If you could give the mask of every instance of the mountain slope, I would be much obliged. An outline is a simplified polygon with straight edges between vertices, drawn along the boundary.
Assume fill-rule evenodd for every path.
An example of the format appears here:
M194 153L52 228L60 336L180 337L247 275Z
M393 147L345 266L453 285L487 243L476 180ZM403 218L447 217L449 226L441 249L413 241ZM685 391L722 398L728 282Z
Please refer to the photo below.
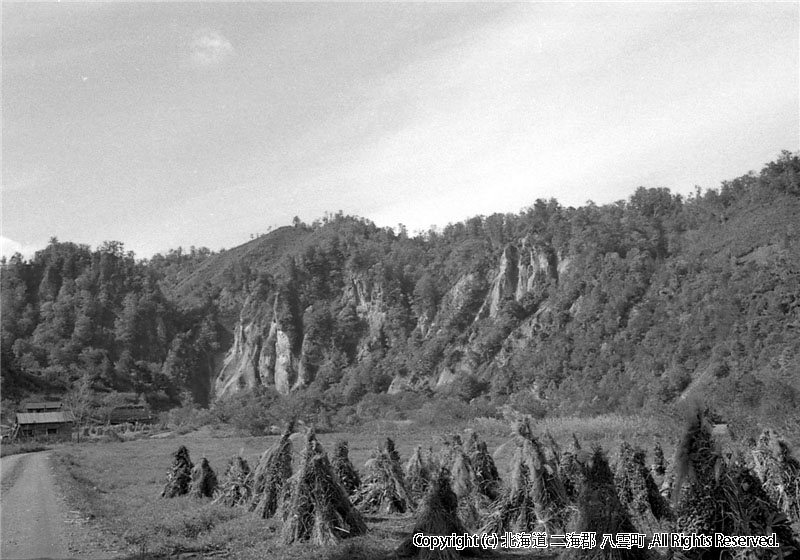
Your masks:
M796 344L800 313L800 161L788 151L764 169L685 199L664 189L639 188L629 200L605 206L562 207L555 201L538 201L520 213L477 217L414 237L339 213L308 225L298 222L221 253L192 248L138 263L114 244L95 250L56 242L30 262L17 258L3 265L3 388L21 387L22 379L55 381L64 387L87 370L100 390L138 390L160 406L175 405L188 389L199 402L266 390L304 395L314 410L354 406L370 394L441 393L466 401L476 398L535 414L574 412L590 413L658 406L694 394L763 416L790 415L800 407L800 353Z

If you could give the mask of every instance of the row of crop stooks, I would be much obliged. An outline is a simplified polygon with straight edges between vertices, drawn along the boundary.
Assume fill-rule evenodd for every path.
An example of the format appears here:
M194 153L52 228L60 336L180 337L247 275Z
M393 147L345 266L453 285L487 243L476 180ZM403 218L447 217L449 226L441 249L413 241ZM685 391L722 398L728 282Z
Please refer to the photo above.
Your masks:
M452 435L438 453L418 447L404 466L391 438L366 461L363 477L350 463L347 442L338 442L331 462L311 429L307 429L300 464L292 469L292 423L274 446L263 453L254 471L242 457L232 459L220 481L204 458L194 467L185 446L177 450L162 497L188 495L254 511L263 519L279 515L283 521L282 540L286 543L310 540L321 545L366 533L365 513L415 513L415 527L397 549L401 556L432 553L415 547L410 536L420 532L430 535L539 532L555 535L590 533L651 535L664 532L704 535L778 535L779 548L727 549L699 546L675 553L689 559L750 558L800 559L800 540L794 527L800 526L800 464L785 441L768 429L748 452L724 457L714 440L706 412L692 418L668 465L658 444L649 468L643 450L622 442L613 467L599 445L586 451L575 436L566 451L548 434L536 437L527 419L516 424L512 442L515 450L507 479L503 481L485 443L473 433L466 441ZM644 558L656 551L643 547L600 548L598 543L590 548L564 548L564 556ZM473 552L448 550L448 556Z

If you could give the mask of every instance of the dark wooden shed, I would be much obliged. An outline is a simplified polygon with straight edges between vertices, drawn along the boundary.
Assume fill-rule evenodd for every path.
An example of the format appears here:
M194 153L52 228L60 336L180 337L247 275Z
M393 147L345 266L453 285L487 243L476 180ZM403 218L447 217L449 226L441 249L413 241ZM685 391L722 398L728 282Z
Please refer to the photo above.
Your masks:
M16 437L23 439L39 437L48 437L58 439L67 439L71 438L72 429L74 421L71 413L59 411L57 412L24 412L16 414Z

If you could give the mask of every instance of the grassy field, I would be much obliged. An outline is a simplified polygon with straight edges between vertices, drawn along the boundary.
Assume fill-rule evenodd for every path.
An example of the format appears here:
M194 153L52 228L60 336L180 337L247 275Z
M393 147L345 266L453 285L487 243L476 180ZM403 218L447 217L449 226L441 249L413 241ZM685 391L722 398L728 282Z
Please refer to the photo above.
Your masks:
M159 498L174 451L182 444L188 448L195 463L205 456L220 477L229 459L241 454L254 469L261 453L277 440L277 436L239 437L206 427L196 432L159 439L148 438L122 442L71 444L57 449L54 453L60 483L71 505L88 515L92 524L106 535L108 548L130 557L150 558L195 552L238 559L375 558L388 557L413 524L413 516L367 516L369 534L342 543L323 552L312 546L299 544L284 546L280 544L281 520L263 520L238 508L233 509L184 497L167 500ZM574 432L585 443L600 444L613 455L623 438L651 450L655 439L660 440L669 454L674 435L664 432L664 423L641 418L608 416L591 419L568 418L541 422L535 427L538 432L549 431L563 446L567 446ZM404 462L418 444L438 450L445 434L414 424L385 422L360 433L318 434L325 451L331 452L336 441L344 439L349 442L351 461L360 470L372 452L387 436L393 438ZM485 420L473 422L468 428L477 430L493 452L502 475L506 474L513 447L507 444L512 426L507 422ZM296 464L303 437L296 434L293 438ZM492 558L517 557L514 553L494 554Z
M50 448L50 445L37 442L24 442L18 443L3 443L0 447L0 457L23 453L27 453L46 450Z

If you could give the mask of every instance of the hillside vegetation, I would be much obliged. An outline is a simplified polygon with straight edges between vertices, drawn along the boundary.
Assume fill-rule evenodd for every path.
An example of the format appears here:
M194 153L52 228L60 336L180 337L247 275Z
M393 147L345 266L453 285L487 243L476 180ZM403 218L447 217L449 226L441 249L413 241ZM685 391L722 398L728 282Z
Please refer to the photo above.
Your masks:
M290 412L313 416L316 422L352 422L377 415L397 419L423 411L434 395L448 415L497 415L504 405L535 416L600 413L661 407L697 395L731 417L777 425L796 422L800 399L800 181L800 158L787 152L761 170L685 198L660 188L639 188L628 200L604 206L563 207L555 200L538 200L520 213L478 217L413 236L339 213L306 225L300 221L227 251L179 250L140 261L114 241L96 249L55 240L29 261L17 256L2 265L2 384L4 398L67 390L83 376L99 392L127 391L143 396L155 409L218 400L222 419L258 416L261 430Z

